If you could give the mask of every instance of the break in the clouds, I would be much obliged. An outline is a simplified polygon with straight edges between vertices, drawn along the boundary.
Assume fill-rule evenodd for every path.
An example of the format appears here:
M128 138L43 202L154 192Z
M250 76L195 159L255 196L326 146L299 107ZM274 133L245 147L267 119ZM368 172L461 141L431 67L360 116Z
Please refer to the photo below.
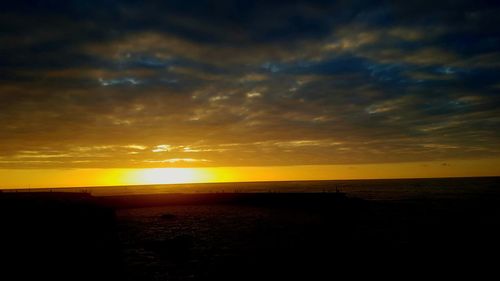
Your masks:
M499 1L281 1L111 1L3 1L0 13L0 167L124 167L278 165L375 163L491 157L500 156L500 21Z

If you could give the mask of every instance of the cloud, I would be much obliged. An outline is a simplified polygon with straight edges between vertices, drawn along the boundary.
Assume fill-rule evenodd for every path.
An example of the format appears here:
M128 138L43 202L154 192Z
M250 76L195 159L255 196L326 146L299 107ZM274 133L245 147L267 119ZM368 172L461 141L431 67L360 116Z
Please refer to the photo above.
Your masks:
M159 152L167 152L171 150L171 146L170 145L166 145L165 144L161 145L158 145L151 151L156 153Z
M171 163L186 162L190 163L195 162L209 162L209 160L205 159L184 158L169 158L171 159L153 160L144 160L144 162L153 163Z
M498 4L485 1L455 1L453 5L431 1L414 1L389 4L383 1L202 1L188 4L182 1L125 2L81 1L35 3L6 3L0 13L0 22L6 31L0 35L0 166L25 168L42 167L148 167L186 165L217 166L370 163L435 160L454 158L498 157L500 106L498 76L500 68Z

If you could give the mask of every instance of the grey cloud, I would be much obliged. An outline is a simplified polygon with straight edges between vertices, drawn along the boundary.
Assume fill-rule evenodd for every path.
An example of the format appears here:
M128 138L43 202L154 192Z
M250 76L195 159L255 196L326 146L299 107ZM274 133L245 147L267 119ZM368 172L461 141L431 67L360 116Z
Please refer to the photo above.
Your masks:
M431 1L414 1L402 3L351 1L295 1L284 4L279 1L205 1L199 5L173 1L144 4L136 2L69 1L57 5L39 3L35 6L18 3L8 3L0 14L0 21L7 31L1 35L0 82L0 167L120 167L277 165L396 162L498 156L500 108L498 75L500 71L497 20L498 4L482 1L458 1L453 5ZM168 145L174 149L156 153L151 150L160 145Z

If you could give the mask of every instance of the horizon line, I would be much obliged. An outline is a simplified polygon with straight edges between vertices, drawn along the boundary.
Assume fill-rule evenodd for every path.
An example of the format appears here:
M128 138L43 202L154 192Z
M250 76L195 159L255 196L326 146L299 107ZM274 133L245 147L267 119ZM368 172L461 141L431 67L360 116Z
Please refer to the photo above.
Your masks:
M408 180L431 179L456 179L479 178L500 178L499 174L494 176L460 176L428 177L412 177L390 178L383 178L341 179L322 179L310 180L306 179L302 180L266 180L244 181L213 182L201 182L169 183L147 184L114 185L103 185L81 186L64 186L42 187L0 187L0 191L9 190L7 191L16 190L21 190L25 191L28 190L67 189L90 188L101 188L124 187L136 187L159 186L171 186L204 185L210 184L213 185L220 184L218 185L235 184L266 183L280 183L303 182L322 182L345 181L357 181L380 180L388 181L395 180Z

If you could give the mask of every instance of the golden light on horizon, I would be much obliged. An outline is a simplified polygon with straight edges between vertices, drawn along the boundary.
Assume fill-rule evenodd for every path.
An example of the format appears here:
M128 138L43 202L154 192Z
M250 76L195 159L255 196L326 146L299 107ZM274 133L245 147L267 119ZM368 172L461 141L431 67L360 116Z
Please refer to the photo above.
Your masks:
M472 176L495 176L499 174L500 160L496 159L476 159L474 160L457 160L445 162L438 161L376 164L340 165L272 166L250 167L218 167L196 168L153 168L131 169L6 169L0 169L1 188L72 187L109 186L193 183L238 182L261 181L325 180L346 179L407 178L449 177Z
M204 169L188 168L151 168L147 169L136 169L124 174L123 180L131 184L166 184L189 183L211 182L215 180L214 174Z

